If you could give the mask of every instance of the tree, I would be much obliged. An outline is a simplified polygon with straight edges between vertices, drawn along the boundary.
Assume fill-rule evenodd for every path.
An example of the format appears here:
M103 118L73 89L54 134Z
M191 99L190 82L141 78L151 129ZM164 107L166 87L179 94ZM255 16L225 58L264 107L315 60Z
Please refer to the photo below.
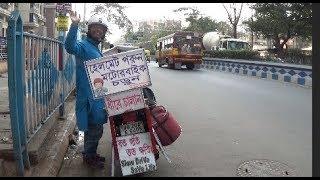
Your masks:
M107 17L107 21L112 22L117 25L120 29L126 28L130 30L131 28L132 30L132 24L131 22L123 10L127 7L123 6L122 6L117 3L100 3L102 4L95 5L94 10L92 11L94 14L98 14L103 15L106 19ZM110 33L112 32L108 31L109 34L112 34Z
M220 21L218 24L217 31L221 33L223 35L232 35L232 29L230 25L226 22L224 21Z
M189 31L192 31L197 32L202 34L211 31L216 31L218 28L218 23L214 20L207 16L203 16L197 8L189 7L183 7L175 10L174 11L174 12L179 13L184 13L182 14L186 17L185 20L190 23L189 24L188 27L183 30Z
M265 38L269 38L273 39L273 43L276 49L276 52L280 58L284 57L284 46L290 38L297 37L307 38L311 37L312 33L312 7L311 3L258 3L251 6L251 8L255 10L255 13L252 20L244 22L255 32L261 33Z
M232 26L233 30L233 34L232 34L234 38L237 38L237 25L238 25L242 10L243 4L242 2L240 8L240 9L237 15L237 12L238 8L236 7L236 3L231 3L230 5L230 9L228 10L233 11L233 13L229 12L225 5L223 4L222 4L226 11L228 16L228 19L230 23Z
M156 42L158 38L168 35L181 30L181 23L176 23L178 22L170 20L166 20L162 23L158 23L158 27L152 27L148 24L145 22L140 23L140 27L139 27L137 32L133 32L133 30L131 29L127 29L127 31L124 36L124 39L128 42L133 43L137 45L141 45L145 48L149 49L150 50L153 55L154 55Z

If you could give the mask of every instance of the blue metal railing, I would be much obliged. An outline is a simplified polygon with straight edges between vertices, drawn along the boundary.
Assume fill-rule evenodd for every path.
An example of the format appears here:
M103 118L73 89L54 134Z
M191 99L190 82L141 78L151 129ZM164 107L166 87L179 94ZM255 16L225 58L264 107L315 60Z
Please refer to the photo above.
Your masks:
M18 11L14 11L10 17L7 37L8 49L8 75L9 101L14 154L18 165L18 171L19 175L24 175L24 167L29 168L30 164L27 149L27 144L47 120L51 117L54 112L59 111L59 116L64 116L64 102L75 87L75 58L66 52L63 45L64 38L64 34L57 40L23 32L22 22L21 17Z
M21 17L18 12L13 12L10 17L9 24L9 30L7 35L8 51L8 58L9 56L8 65L8 76L9 98L9 103L11 122L11 127L13 142L13 147L15 155L15 158L17 162L19 175L23 175L24 166L30 169L30 164L27 149L26 133L24 117L24 103L25 97L24 88L24 64L22 63L24 58L22 53L23 45L23 29Z

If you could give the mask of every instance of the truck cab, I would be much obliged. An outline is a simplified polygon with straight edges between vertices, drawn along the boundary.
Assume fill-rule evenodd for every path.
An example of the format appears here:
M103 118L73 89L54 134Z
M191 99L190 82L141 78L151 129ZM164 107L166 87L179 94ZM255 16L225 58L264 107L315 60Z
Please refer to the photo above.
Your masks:
M249 43L243 40L231 38L222 38L219 43L219 49L215 49L218 50L246 50L250 48Z

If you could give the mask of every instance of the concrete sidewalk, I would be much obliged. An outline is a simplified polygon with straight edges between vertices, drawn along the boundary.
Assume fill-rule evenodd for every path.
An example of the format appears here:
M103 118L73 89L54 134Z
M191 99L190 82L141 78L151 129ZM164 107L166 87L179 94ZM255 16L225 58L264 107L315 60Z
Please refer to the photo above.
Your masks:
M106 158L105 167L105 168L101 170L93 169L83 163L82 159L83 141L84 134L80 131L76 139L76 144L74 145L69 146L67 153L65 155L60 171L57 176L60 177L70 177L74 176L79 177L110 177L111 175L111 135L110 130L109 123L108 123L104 125L104 130L103 135L100 141L98 146L98 150L97 150L100 155ZM116 173L119 174L120 172Z
M41 177L48 176L52 177L56 177L60 169L65 154L68 148L70 140L72 139L74 130L76 125L74 109L75 100L73 95L72 97L66 101L66 110L65 119L57 119L54 127L51 131L50 135L46 141L43 146L44 151L42 157L37 165L33 167L32 172L30 176Z
M65 118L63 119L59 118L58 109L53 113L51 117L41 128L30 141L28 145L28 152L31 164L31 168L25 171L25 176L57 176L66 151L67 151L69 145L69 141L71 138L76 125L75 120L75 99L74 94L71 94L65 102ZM10 119L10 114L8 96L8 82L7 75L5 74L0 76L0 121L1 119L0 128L0 176L17 176L16 164L14 161L14 155L12 147L12 141Z

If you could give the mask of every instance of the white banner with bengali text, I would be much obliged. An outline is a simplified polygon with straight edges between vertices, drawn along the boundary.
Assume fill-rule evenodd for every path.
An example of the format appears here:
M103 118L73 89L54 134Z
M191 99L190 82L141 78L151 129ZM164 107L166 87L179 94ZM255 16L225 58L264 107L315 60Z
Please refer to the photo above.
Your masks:
M91 89L93 93L95 99L104 97L108 95L129 90L144 87L151 86L151 81L148 68L147 63L145 59L145 54L143 49L136 49L103 57L85 62L85 67L90 83Z

